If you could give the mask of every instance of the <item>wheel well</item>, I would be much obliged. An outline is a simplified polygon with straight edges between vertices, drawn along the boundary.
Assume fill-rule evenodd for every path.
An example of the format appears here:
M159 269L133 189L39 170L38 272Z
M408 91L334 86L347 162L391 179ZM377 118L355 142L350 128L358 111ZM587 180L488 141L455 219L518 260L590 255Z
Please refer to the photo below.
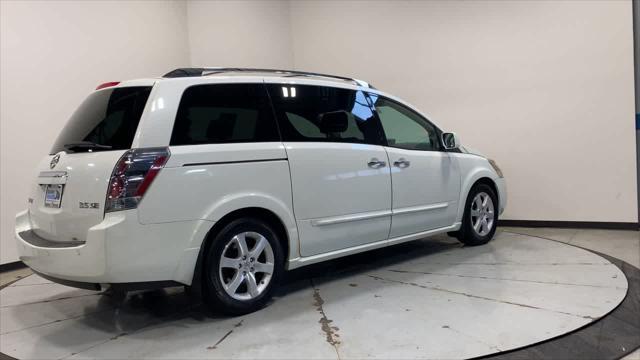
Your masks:
M249 217L259 219L264 221L268 224L272 226L278 237L282 247L283 251L287 259L289 252L289 245L288 236L286 228L278 216L271 211L263 208L253 207L249 208L238 209L227 214L217 221L209 231L204 241L202 248L208 247L213 239L224 226L237 219L245 217Z
M272 226L277 235L282 246L286 261L289 255L289 240L287 230L283 223L277 215L269 210L263 208L253 207L235 210L229 213L224 216L215 223L209 231L202 243L194 272L193 282L191 287L196 289L197 292L201 290L201 281L203 260L216 235L229 223L239 218L248 217L260 219ZM202 295L197 293L197 297Z
M498 200L498 202L500 201L499 194L496 185L493 180L487 177L484 177L479 179L474 183L472 187L476 185L477 184L484 184L488 186L492 189L496 196ZM499 204L496 204L496 207L499 208Z

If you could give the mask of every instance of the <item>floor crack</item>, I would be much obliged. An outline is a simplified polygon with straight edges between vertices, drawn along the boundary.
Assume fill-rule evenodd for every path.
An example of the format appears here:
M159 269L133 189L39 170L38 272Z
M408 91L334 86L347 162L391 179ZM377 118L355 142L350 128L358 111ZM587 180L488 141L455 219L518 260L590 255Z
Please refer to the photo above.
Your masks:
M341 359L338 348L340 344L339 336L337 332L339 328L335 326L331 326L332 320L329 319L326 314L323 307L324 301L320 294L319 290L315 285L312 278L310 282L313 289L314 305L321 316L320 320L318 321L321 325L321 330L325 333L326 337L326 341L333 347L336 353L338 359Z
M479 276L439 273L404 270L390 269L386 271L399 273L418 274L430 275L445 276L454 277L469 278L489 280L510 281L542 284L574 286L589 287L602 288L623 289L615 286L608 286L585 284L580 284L557 282L540 281L536 280L518 279L501 278L495 277Z
M89 294L74 296L61 297L39 301L24 303L8 305L0 306L0 308L8 308L21 306L52 302L62 300L66 300L76 298L92 296L96 296L103 295L102 291L101 293Z
M513 302L476 295L450 290L437 287L433 287L419 284L411 282L407 282L396 280L384 278L377 276L371 275L367 275L376 280L389 282L418 287L420 288L438 291L484 300L489 301L510 305L528 308L539 310L552 312L561 314L580 318L594 320L598 319L591 316L586 315L582 315L561 311L537 307L536 306Z
M212 350L217 348L227 337L233 333L234 329L238 328L238 327L242 326L244 319L240 320L237 324L236 323L232 329L231 329L221 338L212 346L207 347L208 350Z

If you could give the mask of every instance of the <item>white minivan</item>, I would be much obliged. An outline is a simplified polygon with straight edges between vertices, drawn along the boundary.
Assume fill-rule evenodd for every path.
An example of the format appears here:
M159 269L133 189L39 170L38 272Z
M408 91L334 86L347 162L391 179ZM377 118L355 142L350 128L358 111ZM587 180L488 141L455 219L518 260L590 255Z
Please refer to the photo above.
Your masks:
M228 314L243 314L265 306L284 270L446 232L468 245L483 245L494 236L498 218L506 204L505 180L495 162L462 148L456 135L442 131L412 106L357 79L297 71L225 68L188 68L175 70L160 78L108 83L99 86L74 113L37 169L26 211L17 214L15 231L21 260L42 277L67 285L98 290L109 288L127 290L184 285L197 289L207 304Z

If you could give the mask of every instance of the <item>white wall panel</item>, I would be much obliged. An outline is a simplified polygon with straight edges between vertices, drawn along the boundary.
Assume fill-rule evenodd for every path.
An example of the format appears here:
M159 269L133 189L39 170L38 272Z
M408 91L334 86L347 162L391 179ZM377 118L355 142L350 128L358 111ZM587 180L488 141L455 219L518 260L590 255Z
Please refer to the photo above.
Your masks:
M289 1L270 1L253 0L249 1L188 1L189 39L192 66L235 67L292 68L293 62L291 43L291 35L289 17Z
M294 60L295 68L359 77L414 104L445 129L458 132L464 144L480 150L497 161L504 171L508 181L509 204L503 218L530 220L637 222L632 19L631 2L619 1L346 1L293 1L291 11Z
M85 97L100 83L132 78L160 76L172 68L189 65L186 20L186 3L179 1L67 1L1 1L0 6L0 148L0 263L15 261L17 257L13 236L14 218L16 213L26 207L28 186L34 177L35 166L49 151L56 136L70 115Z

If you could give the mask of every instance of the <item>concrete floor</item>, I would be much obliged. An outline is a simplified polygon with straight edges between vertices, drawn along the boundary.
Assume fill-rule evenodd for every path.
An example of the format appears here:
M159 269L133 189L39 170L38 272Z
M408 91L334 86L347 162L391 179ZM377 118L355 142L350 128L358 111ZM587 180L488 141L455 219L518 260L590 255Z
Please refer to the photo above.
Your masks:
M432 358L456 358L476 356L521 346L569 331L603 315L620 301L626 291L626 278L603 259L583 250L538 238L543 237L607 253L640 268L640 237L638 231L502 228L504 232L488 246L464 249L447 237L438 237L359 255L292 272L276 300L265 310L238 318L224 318L192 309L182 291L175 289L160 293L134 294L121 304L89 291L77 290L50 283L36 276L27 277L0 291L0 352L20 358L46 357L67 358L185 357L202 358L224 357L353 358L373 357ZM0 274L0 285L27 274L29 270ZM639 350L624 359L640 359ZM526 237L514 233L536 236Z

